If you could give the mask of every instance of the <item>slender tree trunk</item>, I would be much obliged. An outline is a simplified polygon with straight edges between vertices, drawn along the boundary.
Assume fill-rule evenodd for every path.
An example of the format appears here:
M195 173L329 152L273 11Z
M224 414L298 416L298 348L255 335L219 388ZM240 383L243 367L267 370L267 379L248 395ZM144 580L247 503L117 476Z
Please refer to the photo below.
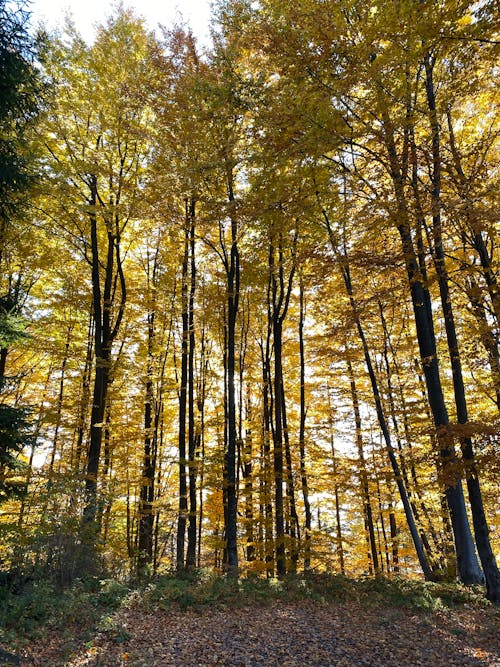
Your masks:
M76 434L76 442L74 450L74 459L72 459L72 468L78 475L80 469L83 451L84 439L87 427L88 413L88 408L90 400L90 392L92 369L92 363L94 351L94 331L95 325L93 315L93 307L90 308L89 321L87 337L87 344L84 368L82 374L81 397L80 395Z
M300 525L296 507L295 496L295 486L293 476L293 470L289 435L283 378L282 376L281 382L283 421L283 435L285 450L286 472L287 470L286 483L286 487L287 503L289 508L290 520L290 559L292 571L296 572L300 549Z
M438 123L433 75L434 62L428 54L425 59L426 89L432 137L432 151L433 157L432 182L433 258L438 279L453 380L455 403L458 422L464 425L468 423L468 414L459 347L449 286L449 282L442 239L441 218L441 168L439 123ZM500 575L489 538L489 529L484 508L471 436L460 438L462 455L466 466L466 481L472 514L476 544L486 580L487 596L492 602L500 605ZM493 288L494 284L490 281L489 287ZM493 294L497 296L494 289Z
M443 465L445 492L452 523L457 561L461 580L465 583L480 583L482 577L475 551L467 515L461 482L456 475L456 458L453 445L453 438L449 428L449 419L439 372L439 366L432 319L427 308L422 307L428 300L427 291L423 283L414 248L410 227L408 210L392 127L386 111L384 114L384 131L386 146L390 164L399 220L398 229L401 240L412 300L414 316L421 361L424 372L428 397L440 450L440 457Z
M261 502L264 507L264 556L266 564L266 575L271 578L274 574L274 550L272 492L271 461L271 450L270 446L271 436L271 416L270 393L271 382L270 371L270 347L271 325L271 317L268 313L266 340L261 349L262 365L262 388L263 398L262 431L261 480L262 484L261 493ZM268 305L270 302L270 298L268 293Z
M344 279L349 296L356 325L363 350L367 369L369 375L376 407L377 416L384 439L388 456L391 464L405 512L405 514L418 558L425 577L430 580L434 577L426 557L421 539L417 529L411 506L400 468L396 458L383 408L379 389L368 346L361 323L354 298L349 269L348 265L344 263L341 267Z
M284 276L284 259L281 233L278 234L277 261L275 256L276 250L272 239L270 240L269 255L269 270L271 279L272 313L272 326L274 349L274 376L273 380L274 396L274 466L275 488L275 521L276 561L277 573L280 578L286 574L286 560L283 493L284 467L283 446L284 442L283 431L283 400L284 396L282 384L283 372L282 347L283 335L283 325L288 309L296 265L295 260L295 249L297 238L296 230L291 252L293 261L286 284Z
M390 570L389 557L389 549L387 537L387 533L385 525L385 521L383 509L382 495L381 493L380 480L381 479L377 478L377 495L379 514L379 520L382 533L384 547L384 551L386 567L386 571L389 572ZM382 572L383 570L383 564L384 560L381 547L379 547L380 557L380 561L382 564Z
M394 357L395 357L394 351L390 342L390 337L382 303L378 298L378 303L384 337L383 357L385 364L385 369L387 380L387 390L390 413L396 439L399 456L400 465L404 483L407 489L410 502L413 512L427 556L434 569L435 563L435 557L422 523L419 506L413 498L412 487L410 482L406 460L402 445L398 420L396 414L396 407L394 397L394 392L391 377L391 366L388 353L390 347ZM427 509L419 491L419 486L415 466L411 464L412 475L411 478L415 491L415 495L419 498L421 508L425 514ZM406 422L405 430L407 441L407 445L411 453L411 441L408 427ZM401 389L400 394L403 403L403 419L406 420L406 414L404 408L404 397ZM428 521L432 531L432 522Z
M181 290L182 312L181 373L181 384L179 392L179 436L178 440L179 452L179 511L177 528L176 551L176 566L179 571L184 569L185 563L185 541L188 507L186 466L186 425L188 370L189 340L188 268L189 256L189 229L188 222L189 212L186 202L186 218L183 261L182 266L182 285Z
M245 527L246 549L246 559L249 563L255 560L254 523L253 500L253 448L252 417L251 390L247 383L246 404L246 412L245 419L247 426L245 436L245 442L243 466L243 473L245 497Z
M329 426L330 432L330 439L332 458L333 475L334 483L335 512L336 522L336 542L339 561L340 571L342 575L345 575L345 560L343 544L342 526L340 509L338 476L337 463L337 458L335 449L334 438L333 418L331 401L329 394L330 412Z
M399 531L397 526L395 513L393 508L394 506L392 492L390 492L389 516L390 530L391 543L392 561L392 571L395 573L399 573Z
M209 360L209 354L207 354L207 346L205 330L203 327L201 334L200 349L200 374L197 399L200 418L199 453L200 464L199 473L199 514L198 531L197 554L197 567L201 568L201 551L202 529L204 510L204 492L205 470L205 407L207 380Z
M304 287L301 275L299 298L299 344L300 366L300 414L299 437L300 467L301 484L305 515L304 569L309 570L311 563L311 524L312 520L306 466L305 435L306 413L305 384L305 357L304 334L305 305L304 300Z
M155 436L153 415L156 411L155 406L153 375L153 354L155 314L154 306L148 313L148 335L147 352L148 356L144 411L144 453L140 494L138 536L137 571L139 575L145 574L148 566L152 563L153 555L153 526L154 522L153 505L155 494L155 469L154 442Z
M190 263L190 281L188 309L189 313L188 319L189 335L188 364L188 435L189 500L188 543L187 547L186 564L187 569L192 569L196 566L197 512L197 495L196 490L197 472L195 423L194 410L195 406L194 393L194 369L195 347L194 312L194 302L196 286L195 230L195 209L196 203L193 196L188 203Z
M280 578L286 574L285 540L284 521L283 486L283 445L282 422L282 395L281 386L282 364L282 351L281 347L282 333L282 320L276 316L273 320L274 362L274 452L273 456L275 488L275 527L276 549L276 563L277 573Z
M238 245L238 226L236 218L233 213L230 218L231 230L230 250L226 266L227 288L227 446L225 458L227 507L225 532L227 560L226 565L227 571L230 576L236 576L238 568L237 533L237 508L236 459L237 437L235 387L235 351L236 321L238 312L240 284L240 259ZM234 205L233 176L230 168L227 175L229 204Z
M0 384L1 382L2 384L5 377L6 362L8 354L8 350L9 351L7 347L4 347L0 349Z
M104 280L101 288L101 265L104 261L100 258L97 212L98 198L97 177L93 176L91 182L89 204L89 216L91 239L91 265L94 327L95 371L91 414L90 437L85 480L85 503L83 511L82 524L86 538L92 544L96 536L97 488L105 412L112 360L112 345L118 333L123 317L127 294L125 280L120 253L119 236L119 221L117 217L112 221L106 220L106 258L104 264ZM119 285L120 297L116 304L116 294L117 284ZM106 215L105 211L100 214Z
M376 575L379 570L379 566L376 546L372 506L371 505L368 476L364 454L361 418L357 388L351 361L347 353L347 365L355 423L356 442L358 455L358 461L360 476L361 490L363 505L363 511L367 533L369 549L373 569Z
M59 388L56 411L56 420L52 445L52 449L49 464L49 478L48 487L52 484L53 479L54 466L57 453L59 434L62 418L62 412L64 397L65 379L67 363L68 363L73 325L71 324L68 328L63 357L61 365L59 384Z

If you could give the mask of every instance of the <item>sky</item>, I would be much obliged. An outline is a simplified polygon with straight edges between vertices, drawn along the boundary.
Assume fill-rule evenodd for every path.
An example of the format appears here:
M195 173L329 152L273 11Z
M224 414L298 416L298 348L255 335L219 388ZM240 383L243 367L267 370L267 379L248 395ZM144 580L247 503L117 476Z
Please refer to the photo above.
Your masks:
M48 29L52 29L63 24L65 15L69 11L79 31L87 41L92 41L95 33L94 26L103 22L117 4L116 0L30 0L31 23L35 25L40 21L44 22ZM156 28L160 23L168 27L181 18L190 25L194 33L201 41L206 42L208 38L208 26L210 14L210 0L124 0L123 4L134 9L137 14L144 17L151 28Z

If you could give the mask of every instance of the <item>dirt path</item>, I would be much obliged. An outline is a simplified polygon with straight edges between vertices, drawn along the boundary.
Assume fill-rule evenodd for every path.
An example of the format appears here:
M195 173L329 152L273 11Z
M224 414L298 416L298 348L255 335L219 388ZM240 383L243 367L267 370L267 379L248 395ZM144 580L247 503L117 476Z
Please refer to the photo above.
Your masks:
M401 609L366 607L353 603L274 602L268 606L224 609L206 608L202 610L145 612L139 608L121 610L105 621L100 632L77 647L69 639L47 640L30 646L20 664L24 667L92 667L279 667L500 667L500 630L498 613L492 609L474 609L446 610L436 613L419 613Z

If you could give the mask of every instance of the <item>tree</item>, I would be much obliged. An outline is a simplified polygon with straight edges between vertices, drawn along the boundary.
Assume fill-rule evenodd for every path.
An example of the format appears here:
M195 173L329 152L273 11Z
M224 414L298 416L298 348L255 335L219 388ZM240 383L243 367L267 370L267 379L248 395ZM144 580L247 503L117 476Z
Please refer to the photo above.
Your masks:
M113 351L124 316L127 293L123 254L124 243L131 243L126 235L137 214L148 151L146 128L152 116L137 93L137 81L147 82L148 60L154 49L152 38L130 13L119 10L100 31L93 46L88 47L75 32L69 34L70 43L52 42L50 54L51 74L58 83L44 129L48 154L47 175L52 174L45 210L51 219L61 225L61 233L88 264L91 294L95 358L89 445L86 465L83 522L94 532L98 506L98 479L108 394L114 364Z
M9 267L11 254L15 251L15 227L20 221L27 204L27 192L35 177L35 166L27 148L27 135L38 115L40 108L41 79L35 64L38 53L38 43L28 33L29 15L23 4L15 5L4 0L0 2L0 292L0 392L2 396L0 407L0 501L19 493L24 487L9 478L21 469L20 456L26 446L33 444L28 408L8 404L4 399L8 386L14 379L6 376L7 357L12 346L24 337L25 322L22 316L23 294L21 274L13 275Z
M9 237L9 226L14 215L19 213L23 203L22 197L33 180L34 168L27 149L26 134L37 117L40 107L40 94L42 90L42 84L39 72L34 64L38 55L38 42L28 33L29 15L23 3L16 4L3 0L0 3L0 186L0 263Z

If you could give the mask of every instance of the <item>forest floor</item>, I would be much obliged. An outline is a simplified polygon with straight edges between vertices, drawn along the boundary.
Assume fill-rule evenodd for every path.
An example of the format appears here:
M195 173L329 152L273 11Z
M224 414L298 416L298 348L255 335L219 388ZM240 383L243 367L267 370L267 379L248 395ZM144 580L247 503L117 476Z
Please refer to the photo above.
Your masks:
M160 596L145 598L136 594L129 595L115 610L108 610L98 618L67 617L67 622L57 627L47 627L28 640L2 646L8 652L15 650L10 663L0 647L0 665L18 664L22 667L126 667L358 667L500 667L500 614L496 608L466 603L419 608L375 595L344 599L332 599L328 595L305 598L284 595L277 599L254 599L222 596L207 603L183 591L174 604L163 604Z
M140 607L118 611L113 618L114 626L79 644L63 636L48 636L27 648L20 664L24 666L115 667L130 665L136 667L334 667L487 667L500 666L500 628L492 610L447 610L430 613L413 613L401 609L345 603L302 601L286 602L276 601L266 607L230 609L144 612Z

